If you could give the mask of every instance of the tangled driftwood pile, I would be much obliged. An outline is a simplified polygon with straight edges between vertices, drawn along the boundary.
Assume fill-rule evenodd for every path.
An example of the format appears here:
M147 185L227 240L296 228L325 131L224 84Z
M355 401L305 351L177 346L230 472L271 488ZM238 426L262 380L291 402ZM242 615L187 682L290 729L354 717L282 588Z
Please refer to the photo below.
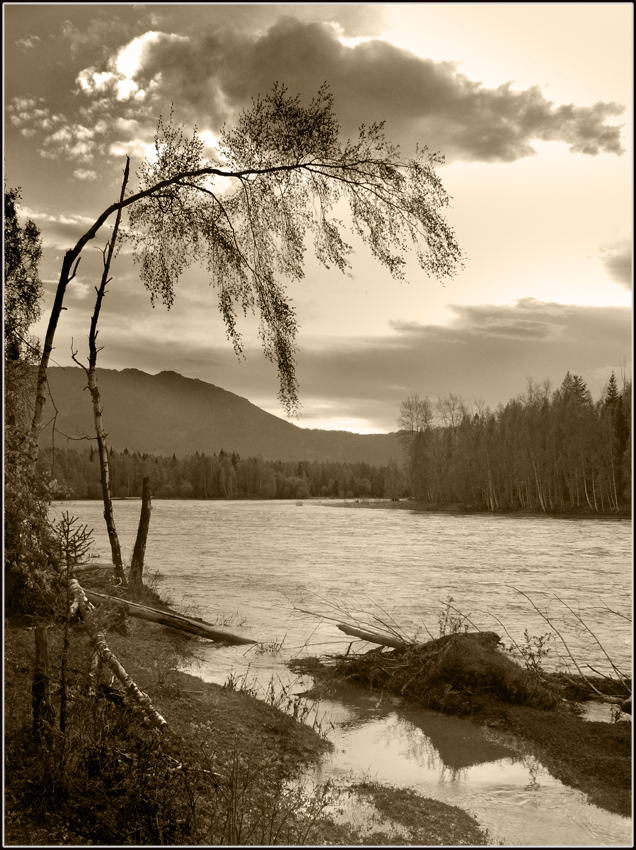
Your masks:
M541 708L554 708L560 700L558 691L527 671L499 649L500 637L492 632L470 632L447 635L421 644L406 644L389 650L378 648L365 653L339 656L334 659L333 670L340 677L411 698L427 706L456 713L471 713L479 709L484 699L495 699L510 703L530 705Z

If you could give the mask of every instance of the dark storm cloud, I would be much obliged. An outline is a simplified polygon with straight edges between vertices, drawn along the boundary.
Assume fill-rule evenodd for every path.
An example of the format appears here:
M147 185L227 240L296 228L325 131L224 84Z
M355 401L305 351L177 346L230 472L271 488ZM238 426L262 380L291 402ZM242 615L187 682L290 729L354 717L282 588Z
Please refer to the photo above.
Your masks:
M610 277L616 282L627 288L631 287L632 273L632 247L629 241L625 240L605 247L601 250L601 257L603 262Z
M455 64L422 59L378 39L348 47L340 43L335 27L288 17L277 22L261 35L250 35L229 25L182 37L163 37L147 44L134 81L147 88L154 79L154 100L165 103L172 101L183 114L190 113L204 126L217 126L258 92L266 92L276 80L287 84L291 91L311 96L326 79L332 88L345 133L352 135L363 121L386 120L390 136L410 148L419 139L452 157L485 161L511 161L533 153L533 140L567 142L571 151L594 155L602 152L621 153L620 128L606 123L624 110L619 104L601 101L591 106L556 105L545 98L538 87L516 92L508 83L491 90L461 74Z

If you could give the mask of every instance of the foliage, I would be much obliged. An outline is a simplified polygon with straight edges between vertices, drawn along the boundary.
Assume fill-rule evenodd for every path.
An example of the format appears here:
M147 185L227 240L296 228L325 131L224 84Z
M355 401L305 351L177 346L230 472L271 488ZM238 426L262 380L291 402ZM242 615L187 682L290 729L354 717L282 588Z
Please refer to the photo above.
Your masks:
M343 224L334 211L348 204L355 233L369 246L374 258L396 278L404 278L405 252L413 244L421 269L440 278L451 275L460 261L460 252L452 230L440 214L449 200L434 169L443 159L422 149L411 160L403 160L398 149L386 141L382 123L360 127L358 140L341 142L331 93L325 84L307 106L276 84L270 94L256 98L231 129L223 129L217 162L203 160L204 146L196 131L189 137L170 119L158 122L154 155L139 168L140 191L125 202L130 205L130 231L141 278L154 300L172 306L177 280L192 263L205 262L217 294L228 337L239 355L243 349L237 325L238 313L254 312L260 319L260 334L266 356L277 365L281 402L292 410L298 401L295 368L296 315L282 281L300 281L304 275L304 255L311 236L316 257L324 266L347 270L352 247L343 237ZM218 177L230 178L231 188L219 186Z
M543 677L545 673L543 664L545 659L550 655L554 638L553 632L548 632L538 635L534 634L530 635L527 629L524 629L524 638L523 642L514 644L508 648L508 651L522 663L528 671L538 677Z
M452 604L454 600L453 596L448 596L447 600L444 602L438 618L439 637L443 637L447 635L466 633L468 632L468 621L467 617L457 610Z
M191 725L191 734L161 734L143 724L140 713L132 711L118 691L102 684L92 697L86 687L85 675L77 675L81 649L69 665L69 703L65 735L54 729L44 742L35 742L30 729L13 714L8 725L6 744L7 789L12 808L25 822L47 824L73 836L78 844L159 846L311 843L317 820L331 799L329 784L306 789L293 781L294 766L279 756L286 742L279 742L279 753L262 754L260 739L255 747L235 736L229 746L218 738L216 720ZM185 702L180 711L188 713L188 699L178 695L179 688L155 682L152 687L165 695L174 690L173 700ZM28 688L18 694L13 682L12 698L30 699Z
M18 209L21 198L19 189L9 189L5 194L5 220L4 224L5 252L4 338L5 348L5 464L4 477L5 519L4 534L6 611L8 615L49 613L53 610L56 591L54 540L47 522L47 513L50 495L46 477L34 471L31 464L29 427L33 389L33 363L37 354L37 343L29 334L30 325L39 317L42 287L37 268L42 251L38 227L30 219L23 227L18 221Z
M42 293L42 283L39 277L38 267L42 250L40 231L33 221L29 219L21 227L18 217L18 209L21 199L20 188L10 189L4 193L4 327L5 361L21 360L31 362L37 350L37 341L29 336L29 327L40 317L40 301Z
M595 404L583 379L568 372L559 388L551 394L548 383L540 387L530 380L527 392L492 411L481 404L472 414L460 398L451 394L437 403L442 424L408 433L406 451L413 496L419 501L435 505L458 504L488 511L522 510L551 512L615 513L629 509L631 490L631 445L629 421L631 409L631 385L627 382L619 393L613 374L603 395Z
M51 530L59 548L59 561L67 570L71 570L76 565L84 560L88 554L93 544L92 528L88 530L88 526L82 524L77 516L70 515L66 510L58 521L54 521L50 524Z
M312 496L344 498L380 498L384 495L385 469L364 463L266 461L261 458L241 458L238 454L221 451L211 455L197 453L183 458L156 456L110 450L109 455L112 494L116 497L140 495L142 478L149 474L154 498L238 499L253 498L304 499ZM81 452L72 449L51 451L47 449L40 454L39 467L43 473L49 473L53 467L58 485L71 498L100 498L99 465L96 453L92 450ZM399 489L399 495L406 495L403 482Z

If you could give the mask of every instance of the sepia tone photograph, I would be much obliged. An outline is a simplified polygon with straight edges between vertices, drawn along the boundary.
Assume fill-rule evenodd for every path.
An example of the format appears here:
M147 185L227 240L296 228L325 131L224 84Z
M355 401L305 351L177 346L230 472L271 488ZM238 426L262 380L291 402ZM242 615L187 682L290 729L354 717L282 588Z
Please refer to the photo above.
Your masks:
M632 847L632 480L633 4L626 2L54 4L4 3L3 423L4 697L3 842L9 847L352 847Z

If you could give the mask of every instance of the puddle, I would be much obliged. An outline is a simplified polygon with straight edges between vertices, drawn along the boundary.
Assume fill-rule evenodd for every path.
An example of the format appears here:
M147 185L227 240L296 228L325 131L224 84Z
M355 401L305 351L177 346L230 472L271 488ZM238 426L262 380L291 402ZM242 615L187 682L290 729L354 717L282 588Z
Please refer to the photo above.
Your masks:
M316 782L331 780L340 787L352 782L372 781L415 789L420 794L461 808L473 815L489 833L493 842L519 846L631 846L631 821L589 804L584 794L566 786L550 774L532 754L520 752L518 742L508 743L470 721L425 710L396 705L353 687L338 688L338 700L321 700L318 709L331 718L333 728L329 736L335 751L324 756L320 763L307 773Z
M397 838L403 837L400 826L383 818L371 803L345 793L349 785L369 781L413 789L423 796L454 805L475 816L481 827L487 830L493 843L514 846L631 846L631 820L588 803L585 793L568 787L551 775L526 745L513 736L479 726L469 720L415 707L395 696L383 695L344 683L336 686L330 698L317 700L303 714L304 721L325 733L335 748L307 771L303 780L312 783L332 782L336 790L342 790L331 813L336 821L350 823L363 834L379 830ZM274 691L298 698L313 685L312 676L298 677L268 656L256 656L237 675L263 699ZM589 719L600 719L608 705L587 703ZM192 671L222 685L227 675L212 674L209 668Z
M614 705L597 701L589 701L582 704L583 713L582 718L587 721L604 722L609 723L614 722L615 711L617 707ZM626 719L629 715L621 714L621 719Z

